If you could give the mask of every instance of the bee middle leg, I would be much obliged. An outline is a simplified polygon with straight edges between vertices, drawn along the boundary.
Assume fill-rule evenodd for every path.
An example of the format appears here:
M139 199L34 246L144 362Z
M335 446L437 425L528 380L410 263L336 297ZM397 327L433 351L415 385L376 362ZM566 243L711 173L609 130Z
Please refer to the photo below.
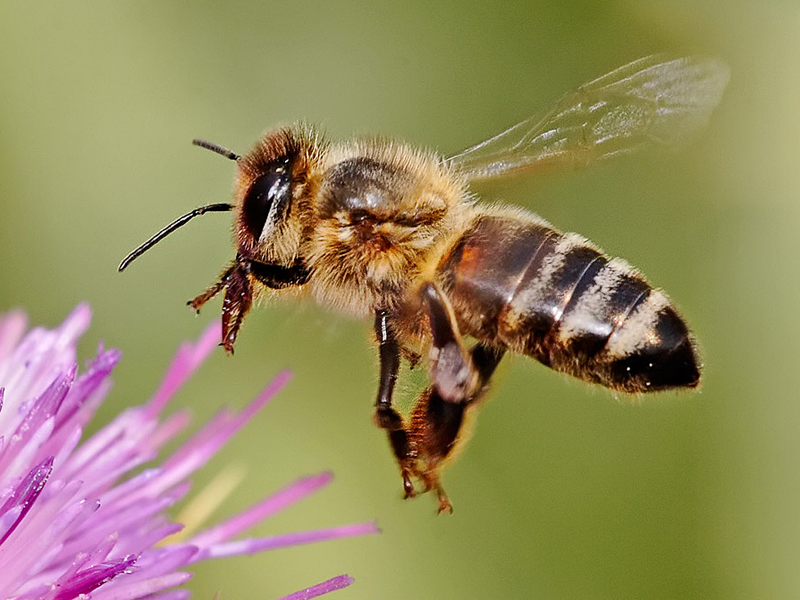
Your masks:
M399 345L390 324L390 317L388 311L380 309L375 312L375 331L379 346L380 374L379 387L376 402L375 422L379 427L392 431L402 430L403 425L402 417L392 408L392 399L400 363L400 354Z

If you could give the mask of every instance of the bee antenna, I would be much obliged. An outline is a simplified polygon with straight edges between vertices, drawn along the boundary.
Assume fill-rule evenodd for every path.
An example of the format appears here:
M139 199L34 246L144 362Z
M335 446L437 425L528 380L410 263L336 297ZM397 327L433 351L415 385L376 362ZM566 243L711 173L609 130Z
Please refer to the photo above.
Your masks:
M233 206L227 203L217 203L196 208L190 212L180 217L165 227L135 249L123 259L117 270L121 272L135 259L141 255L165 237L188 222L195 217L203 214L207 212L219 212L232 210Z
M227 148L217 144L201 139L193 139L192 144L212 151L234 161L238 160L241 157Z

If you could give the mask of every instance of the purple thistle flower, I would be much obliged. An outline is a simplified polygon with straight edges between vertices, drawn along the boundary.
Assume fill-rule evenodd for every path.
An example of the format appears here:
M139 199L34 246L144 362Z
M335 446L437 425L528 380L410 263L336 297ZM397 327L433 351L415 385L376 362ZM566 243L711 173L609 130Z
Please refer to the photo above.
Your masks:
M90 308L79 305L57 330L38 328L26 333L26 316L18 311L0 317L0 597L18 600L64 600L90 596L94 600L153 598L176 600L190 597L187 589L174 589L192 576L183 569L199 560L250 553L292 545L378 532L373 522L262 538L232 539L257 523L318 490L332 479L329 473L302 478L236 516L181 541L164 540L184 527L170 520L165 511L185 496L190 488L186 478L203 465L288 382L289 372L280 373L250 405L238 414L224 409L159 465L138 469L155 459L161 448L188 425L189 415L183 410L166 419L159 418L167 402L219 343L219 326L210 327L195 344L182 344L158 390L146 405L126 409L89 439L82 440L82 431L110 389L109 374L120 358L119 351L100 348L97 356L80 375L76 363L76 342L90 322ZM292 600L312 598L349 585L353 579L343 575L285 597Z

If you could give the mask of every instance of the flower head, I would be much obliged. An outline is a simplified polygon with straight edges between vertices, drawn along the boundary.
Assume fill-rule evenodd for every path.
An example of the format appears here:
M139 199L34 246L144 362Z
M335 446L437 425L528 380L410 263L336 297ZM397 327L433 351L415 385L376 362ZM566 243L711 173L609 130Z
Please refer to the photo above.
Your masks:
M189 591L176 588L192 576L182 569L201 560L341 537L378 532L373 522L264 538L232 539L248 528L319 489L332 479L328 473L302 478L236 516L177 542L173 536L184 527L168 518L166 511L189 492L187 477L203 465L289 380L289 373L280 373L250 405L238 414L224 409L161 463L152 465L162 447L188 425L189 414L181 411L165 419L160 415L170 399L219 342L218 328L209 328L195 344L184 344L177 353L159 389L146 404L122 411L113 421L85 440L81 434L110 389L109 375L120 358L120 352L102 348L81 374L76 365L76 342L90 322L90 309L80 305L55 331L38 328L26 333L26 317L18 312L0 316L0 597L22 600L64 600L90 594L93 600L152 598L171 600L189 597ZM349 585L351 578L340 576L287 597L292 599L309 598Z

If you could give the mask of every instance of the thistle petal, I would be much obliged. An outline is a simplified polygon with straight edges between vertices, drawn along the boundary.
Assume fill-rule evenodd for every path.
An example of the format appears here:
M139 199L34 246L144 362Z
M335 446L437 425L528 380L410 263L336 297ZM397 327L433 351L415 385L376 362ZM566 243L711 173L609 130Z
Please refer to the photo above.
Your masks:
M309 600L318 596L347 587L353 583L354 579L347 575L341 575L316 585L294 593L281 599L282 600Z
M373 522L271 537L234 540L236 536L330 483L330 473L301 478L230 519L209 528L180 543L172 536L184 526L171 520L167 511L190 492L189 476L201 467L264 407L291 378L288 372L280 373L255 400L238 413L223 409L160 464L147 465L189 424L189 412L181 410L165 420L159 417L165 405L219 343L219 326L209 327L195 344L182 344L156 393L145 405L125 409L88 439L82 433L110 390L110 374L120 359L119 351L99 348L96 358L79 374L76 359L77 340L90 323L91 311L81 304L54 330L38 328L25 334L26 318L21 312L0 315L0 597L16 600L65 600L90 596L95 600L117 600L156 597L162 600L178 600L189 597L186 590L174 589L192 577L182 569L200 560L377 532ZM287 598L309 598L348 585L352 580L343 575Z

